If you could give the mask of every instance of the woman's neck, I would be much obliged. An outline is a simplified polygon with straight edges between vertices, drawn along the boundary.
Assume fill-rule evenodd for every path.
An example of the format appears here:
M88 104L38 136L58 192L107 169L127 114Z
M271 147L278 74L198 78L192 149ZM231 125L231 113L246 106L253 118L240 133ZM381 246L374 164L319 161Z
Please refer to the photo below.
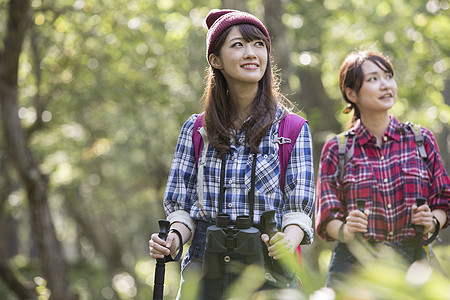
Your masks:
M388 113L386 111L386 114L374 114L366 117L363 115L361 115L361 121L368 130L373 134L374 134L377 140L377 146L381 146L383 141L382 139L389 125L390 121L390 117Z
M258 86L256 85L251 86L245 85L247 86L241 86L238 88L230 88L229 93L230 99L236 109L235 117L232 121L236 129L239 129L247 118L250 116L252 104L257 92Z

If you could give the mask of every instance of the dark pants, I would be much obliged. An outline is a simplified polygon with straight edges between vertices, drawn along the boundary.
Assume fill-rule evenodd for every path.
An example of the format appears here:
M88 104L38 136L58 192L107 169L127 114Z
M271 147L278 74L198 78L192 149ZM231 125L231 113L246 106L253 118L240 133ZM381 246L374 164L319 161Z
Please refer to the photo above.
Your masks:
M327 276L326 287L335 287L340 282L345 279L345 276L353 273L354 269L360 267L361 263L357 261L357 260L352 254L345 243L336 243L333 252ZM414 241L404 241L402 242L395 242L371 243L376 247L380 245L383 245L391 247L404 258L407 263L412 264L414 260Z

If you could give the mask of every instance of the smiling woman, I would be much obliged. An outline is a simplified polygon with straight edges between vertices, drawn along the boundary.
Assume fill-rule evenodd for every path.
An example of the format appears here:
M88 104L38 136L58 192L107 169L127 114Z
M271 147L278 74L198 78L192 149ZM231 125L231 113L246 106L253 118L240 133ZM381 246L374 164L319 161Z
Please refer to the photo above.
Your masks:
M429 129L408 123L402 124L388 112L395 104L397 97L397 86L394 76L393 66L385 56L374 52L359 52L348 55L341 66L339 74L340 88L344 99L348 104L344 114L354 110L350 128L347 132L328 141L323 147L317 185L316 232L327 241L336 241L327 277L327 286L334 287L358 266L367 262L356 249L362 243L366 246L377 246L386 245L394 249L410 264L421 257L425 252L422 248L423 241L430 233L432 241L442 227L448 225L450 186L450 179L442 164L438 147L434 136ZM425 204L416 204L417 199L426 199Z
M311 244L313 236L311 222L314 199L314 189L311 138L308 123L292 117L292 125L299 128L286 171L284 189L280 188L280 166L278 136L280 122L288 115L287 100L278 91L279 79L274 77L270 58L271 41L268 32L259 19L249 13L233 10L211 10L205 20L208 30L206 41L207 47L206 57L210 66L205 94L205 113L191 116L182 128L170 173L163 203L171 228L165 242L154 233L149 243L150 256L159 259L174 253L182 247L182 243L192 239L191 245L182 263L181 283L178 298L187 297L187 290L197 283L198 275L203 275L197 299L221 299L229 286L240 274L223 265L222 260L232 265L239 261L245 265L254 264L264 269L263 255L270 261L292 256L299 243ZM214 241L213 234L220 235L222 231L216 226L223 226L225 221L228 234L235 234L236 248L228 244L226 253L212 249L214 242L206 244L206 240ZM270 237L266 234L261 235L261 214L268 211L275 212L276 225L283 230ZM261 289L297 286L295 276L291 273L272 282L264 282L264 272L256 272L262 274ZM195 154L197 148L192 136L197 124L203 124L200 130L203 143L202 160L197 160ZM243 239L236 238L242 234L250 235ZM253 251L241 252L251 246Z

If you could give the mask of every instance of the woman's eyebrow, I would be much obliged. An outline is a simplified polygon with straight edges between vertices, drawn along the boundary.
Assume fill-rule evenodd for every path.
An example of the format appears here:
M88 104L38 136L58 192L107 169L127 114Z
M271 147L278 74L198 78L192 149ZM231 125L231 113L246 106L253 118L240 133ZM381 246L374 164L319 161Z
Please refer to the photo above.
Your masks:
M371 72L366 74L364 74L364 77L372 75L376 75L380 72L376 71Z
M229 42L231 42L237 40L241 40L244 38L241 36L238 36L230 38Z

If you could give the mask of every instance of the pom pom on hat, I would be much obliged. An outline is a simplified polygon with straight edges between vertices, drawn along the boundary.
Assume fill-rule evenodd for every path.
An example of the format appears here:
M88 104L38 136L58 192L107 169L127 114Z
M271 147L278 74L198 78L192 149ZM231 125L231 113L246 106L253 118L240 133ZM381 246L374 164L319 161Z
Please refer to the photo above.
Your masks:
M206 45L207 53L206 57L209 63L209 56L212 50L212 46L217 38L226 30L230 27L235 25L242 24L248 24L252 25L256 27L268 38L269 42L268 48L270 52L270 37L268 31L260 20L251 14L249 13L236 10L224 9L212 9L205 18L205 22L208 29L208 33L206 39Z
M235 10L219 9L212 9L208 14L205 19L205 22L207 26L208 30L209 30L216 20L222 16L228 13L239 12Z

